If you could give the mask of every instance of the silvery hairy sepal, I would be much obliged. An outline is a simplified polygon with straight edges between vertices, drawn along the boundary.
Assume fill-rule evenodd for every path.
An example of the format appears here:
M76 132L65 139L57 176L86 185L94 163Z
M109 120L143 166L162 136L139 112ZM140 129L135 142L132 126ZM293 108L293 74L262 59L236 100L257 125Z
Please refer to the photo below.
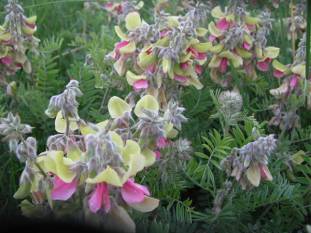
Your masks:
M306 34L305 32L303 36L300 40L298 46L298 48L295 55L295 62L293 63L297 64L302 63L306 61L306 55L307 47L306 38Z
M23 135L31 133L32 129L32 127L31 126L26 124L22 124L19 116L18 115L14 116L11 112L9 112L6 118L1 118L0 121L0 135L4 136L4 140L13 142L13 144L16 144L17 143L12 141L19 141L22 137Z
M47 147L49 150L64 151L65 151L67 141L65 136L62 134L56 134L58 135L53 135L48 138L47 143Z
M99 131L97 134L93 135L88 135L85 137L86 153L86 154L88 158L88 167L99 171L103 169L108 165L115 166L119 166L119 165L122 161L122 157L118 148L114 143L110 135L107 131Z
M226 48L231 50L237 47L237 45L239 45L243 43L244 39L245 28L239 25L238 25L231 28L230 28L228 32L226 32L224 41L224 45Z
M31 162L27 161L26 162L25 167L20 177L20 181L19 179L20 184L29 183L30 183L34 175L34 171L32 169L30 165L31 165Z
M138 131L140 131L140 136L141 138L148 137L158 137L163 136L165 132L164 129L164 118L160 117L158 113L150 111L143 109L143 116L140 117L138 122L137 123L134 127Z
M172 100L170 102L169 100L168 106L165 112L163 118L167 121L173 124L177 129L181 130L182 123L187 122L188 119L183 115L183 113L185 110L185 108L183 107L178 106L178 103Z
M276 142L278 141L275 139L273 134L272 134L265 137L260 137L255 141L247 144L238 150L238 152L241 156L245 156L245 159L247 156L251 156L251 159L261 163L267 164L267 156L268 156L275 150L277 146Z
M78 119L79 119L78 112L78 108L79 104L76 99L78 97L82 96L83 94L79 88L79 82L75 80L71 80L66 86L66 88L63 93L51 97L48 108L45 112L49 117L54 118L60 110L62 113L63 117L72 117Z
M25 162L27 159L34 160L37 156L37 143L36 139L32 137L28 137L28 138L20 143L19 144L17 147L15 152L17 157L21 162Z
M243 105L243 101L242 97L238 91L232 90L234 91L224 91L219 95L218 100L220 104L220 110L224 113L228 115L232 115L241 111Z
M173 143L173 147L177 148L176 149L177 157L182 160L187 160L191 159L191 154L193 153L193 149L189 140L180 138L178 140Z

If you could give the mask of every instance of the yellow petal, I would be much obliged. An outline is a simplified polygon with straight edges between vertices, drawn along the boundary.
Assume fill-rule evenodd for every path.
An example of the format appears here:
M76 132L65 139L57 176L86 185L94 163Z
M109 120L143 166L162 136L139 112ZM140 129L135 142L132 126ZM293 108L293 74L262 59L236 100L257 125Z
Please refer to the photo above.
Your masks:
M219 37L223 34L222 31L219 30L216 26L214 22L210 22L208 26L208 29L211 34L216 37Z
M288 68L286 65L284 65L278 61L277 60L273 60L272 64L273 68L274 68L284 73L287 73L289 69Z
M265 58L276 59L274 58L278 57L280 49L276 47L266 47L264 50L264 56Z
M153 53L147 54L147 50L151 49L153 47L149 46L145 48L139 53L138 58L138 65L143 69L145 69L152 64L155 63L156 59L156 57Z
M127 71L126 76L127 81L129 85L133 86L136 81L141 80L145 80L146 78L146 76L144 75L137 75L130 71Z
M179 25L179 17L177 16L169 16L167 19L168 26L172 28L178 27Z
M239 56L241 56L243 58L248 59L252 57L252 53L247 51L247 50L239 48L236 48L236 50Z
M136 116L140 117L144 115L142 111L144 109L155 112L158 112L159 110L159 104L155 98L156 97L154 97L150 95L146 95L140 99L137 103L135 107L134 112L136 115Z
M121 187L123 183L122 183L120 178L116 171L109 166L106 169L100 173L95 177L93 178L89 178L85 181L88 183L93 184L100 183L104 182L115 186L117 187Z
M218 56L214 55L208 65L209 68L217 68L219 67L221 62L221 58Z
M128 14L125 19L126 27L129 31L132 31L136 29L141 26L142 20L141 22L141 18L138 12L132 12Z
M130 206L136 210L137 210L144 213L152 211L156 208L157 208L159 204L159 200L154 198L148 197L146 196L143 202L135 204L129 204L129 206Z
M126 70L125 63L126 62L122 59L120 59L116 62L115 62L113 66L115 70L118 74L119 76L123 76Z
M123 149L124 145L123 141L120 135L113 131L109 131L109 134L112 140L119 149L121 151Z
M200 27L196 29L196 33L198 37L203 37L207 34L208 30L208 29Z
M224 46L223 44L218 44L209 48L209 51L213 53L219 53L223 50Z
M26 23L31 24L35 24L37 19L37 16L33 16L25 19Z
M254 25L260 23L260 19L256 17L251 17L253 16L246 15L245 18L245 22L248 24Z
M225 51L221 53L220 52L219 56L222 57L229 59L235 68L237 68L243 65L243 59L239 56L229 51Z
M122 152L123 159L125 164L128 165L130 163L131 157L132 155L136 154L140 154L141 152L141 150L137 142L136 142L132 140L128 140L127 139L126 144Z
M57 151L51 151L48 153L48 157L49 157L54 161L56 170L55 174L61 178L64 182L69 183L74 179L75 175L75 173L74 172L70 170L69 166L74 164L73 163L70 159L65 158L63 152Z
M156 157L155 152L154 152L151 150L147 148L143 150L142 153L142 154L145 158L145 165L143 166L148 167L152 165L153 165L156 160Z
M163 72L166 73L168 73L171 69L171 64L172 66L171 62L172 63L170 58L163 58L162 63Z
M304 78L306 77L306 65L304 64L300 64L295 66L290 70L295 74L299 74L298 75Z
M205 43L198 43L192 46L199 52L202 53L204 53L210 50L212 46L212 43L211 42L207 42Z
M81 157L82 153L80 149L78 148L72 148L68 150L67 154L67 158L68 158L73 161L76 162L81 160Z
M0 36L0 41L7 41L11 39L11 34L8 32L3 32L5 33L1 33Z
M220 6L216 6L216 7L212 9L211 14L214 18L221 18L225 17L225 15L223 11L222 11Z
M119 50L121 54L129 54L135 52L136 48L136 46L135 42L131 41L130 40L129 44L121 48L119 49L121 50Z
M128 40L128 36L124 33L123 32L119 26L115 26L114 28L116 33L121 40Z
M128 178L135 176L136 174L144 169L146 163L145 158L142 154L130 154L128 165L128 169L126 173L124 175L122 179L124 183Z
M120 118L124 116L127 113L131 112L131 108L130 105L120 98L116 96L112 96L114 97L111 97L108 103L108 110L111 117L111 118L115 119L116 118Z
M64 133L66 132L67 124L66 120L63 117L61 111L59 111L56 117L55 122L55 130L59 133ZM78 126L75 119L73 118L69 118L69 129L72 131L74 131L78 129Z
M37 30L37 27L36 26L33 28L26 25L22 27L23 34L24 32L25 34L30 36L34 34Z
M256 164L254 164L248 168L246 172L247 177L250 182L253 186L258 187L260 183L261 174L260 173L260 169L258 165Z

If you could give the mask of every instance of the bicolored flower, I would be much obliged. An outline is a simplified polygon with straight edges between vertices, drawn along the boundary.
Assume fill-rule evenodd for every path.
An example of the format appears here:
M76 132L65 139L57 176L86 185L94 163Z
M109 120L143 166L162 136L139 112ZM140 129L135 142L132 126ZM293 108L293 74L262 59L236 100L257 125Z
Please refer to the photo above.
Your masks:
M256 187L258 187L262 178L264 180L272 181L272 176L268 168L265 164L260 164L254 163L247 169L246 174L247 178L252 185Z
M159 200L149 197L150 193L147 187L136 183L135 184L134 179L128 179L124 184L121 189L121 195L123 199L128 205L137 210L141 212L149 212L155 209L159 204Z
M263 49L257 48L256 49L257 58L259 58L256 65L259 70L265 72L269 70L270 64L273 60L274 59L278 57L280 49L276 47L267 47Z

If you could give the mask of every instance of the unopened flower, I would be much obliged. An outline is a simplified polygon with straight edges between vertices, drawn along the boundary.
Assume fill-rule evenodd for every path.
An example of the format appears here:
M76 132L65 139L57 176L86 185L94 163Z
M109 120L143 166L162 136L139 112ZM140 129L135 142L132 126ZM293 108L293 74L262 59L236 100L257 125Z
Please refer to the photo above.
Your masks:
M235 179L239 182L243 189L248 188L255 187L259 186L261 180L273 180L269 170L267 166L268 162L268 156L270 156L277 147L276 143L277 141L274 137L274 135L270 135L265 137L259 137L256 141L249 143L242 147L233 149L231 155L222 161L222 166L225 170L229 176L235 177Z

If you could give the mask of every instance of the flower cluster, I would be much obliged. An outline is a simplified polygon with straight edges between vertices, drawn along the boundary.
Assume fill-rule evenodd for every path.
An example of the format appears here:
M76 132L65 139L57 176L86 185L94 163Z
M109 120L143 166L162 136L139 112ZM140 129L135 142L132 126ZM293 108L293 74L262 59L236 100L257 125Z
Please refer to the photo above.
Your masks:
M171 84L186 86L192 85L199 89L203 88L198 76L203 72L202 65L207 61L207 48L206 43L203 43L207 30L203 28L198 27L199 22L205 17L204 9L198 8L194 8L184 16L173 16L162 13L157 16L155 24L151 25L142 20L138 12L132 12L127 15L125 19L125 27L129 33L124 33L118 25L114 28L121 41L116 44L114 50L107 56L115 61L114 66L115 71L121 76L126 75L127 83L132 86L135 91L140 92L144 91L154 96L156 91L160 96Z
M303 35L301 34L305 32L307 26L306 13L307 5L306 7L306 2L302 1L295 5L291 4L290 6L291 8L292 14L291 18L288 18L287 21L287 25L289 29L288 34L288 38L291 39L296 40L298 37L298 35Z
M39 41L34 35L37 29L36 24L36 16L28 17L24 16L24 11L21 5L18 4L16 0L9 0L7 5L5 6L6 14L4 24L0 28L0 80L6 85L5 77L13 75L22 68L26 73L31 73L31 64L27 57L27 50L34 50L37 46Z
M238 1L232 1L230 5L223 12L220 6L217 6L210 12L215 20L209 23L208 29L209 31L209 38L208 51L212 53L212 58L209 63L210 72L212 80L223 86L228 86L232 78L230 72L228 72L229 67L236 69L240 69L247 77L256 78L256 68L261 71L265 72L269 70L269 64L279 55L279 48L267 46L267 41L266 37L272 28L270 14L268 11L264 11L261 15L254 17L246 10L242 0ZM223 79L220 77L226 77Z
M116 18L118 22L120 22L124 20L125 16L131 12L140 10L143 7L144 3L143 1L130 0L122 1L110 1L103 3L99 0L95 1L86 0L85 4L85 8L90 9L88 8L94 7L105 10L109 13L111 17Z
M23 199L32 196L32 204L25 200L21 203L24 213L29 213L34 206L43 206L50 211L57 212L57 208L52 208L54 202L65 201L72 199L83 198L87 204L83 214L108 214L115 208L120 208L123 204L142 212L150 212L158 206L159 201L151 197L147 187L135 182L135 176L145 168L151 166L157 161L165 160L164 154L172 147L176 148L175 154L182 159L187 159L191 150L190 144L184 140L173 141L181 128L181 124L187 120L182 114L185 109L181 107L175 102L169 102L165 111L161 111L158 101L152 95L145 95L136 102L131 95L127 102L119 97L111 97L108 103L108 109L111 118L96 124L85 121L79 117L77 97L82 95L77 80L70 80L64 92L51 98L46 114L50 117L55 119L55 129L58 133L49 137L47 141L47 150L37 155L36 139L29 137L24 141L23 135L31 132L31 126L20 124L20 119L10 114L5 119L1 119L0 124L1 133L8 140L14 140L15 151L19 159L26 164L20 180L20 186L14 197L18 199Z
M305 33L301 40L292 64L285 65L276 60L274 60L272 65L274 69L273 73L274 77L281 80L281 85L277 88L270 90L270 94L274 96L278 102L270 107L273 111L274 115L269 124L279 126L283 129L291 129L298 125L298 115L293 111L286 111L286 105L288 100L290 96L294 95L298 96L302 95L303 83L306 78L306 37Z
M249 143L244 146L240 148L234 148L229 156L222 161L222 166L225 170L228 176L234 177L240 184L243 189L246 189L259 186L261 180L272 180L272 176L267 166L268 162L268 156L271 155L277 146L276 141L273 134L265 137L260 137L253 142Z

